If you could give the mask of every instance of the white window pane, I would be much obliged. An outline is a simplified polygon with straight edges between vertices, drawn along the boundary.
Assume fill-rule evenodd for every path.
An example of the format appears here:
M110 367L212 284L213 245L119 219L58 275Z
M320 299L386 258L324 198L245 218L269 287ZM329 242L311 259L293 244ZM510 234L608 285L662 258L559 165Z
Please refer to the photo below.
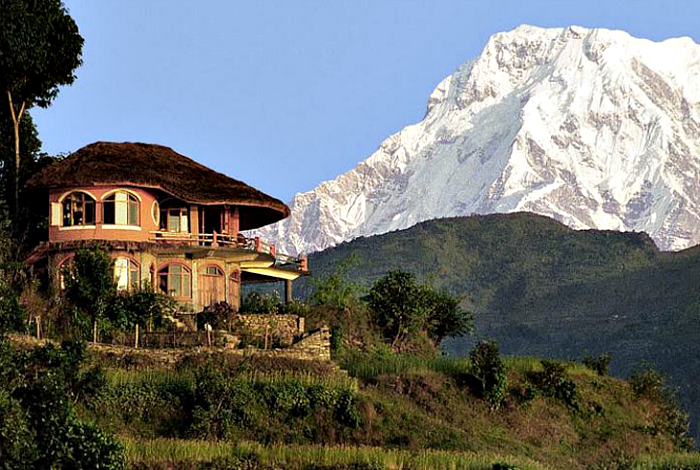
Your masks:
M117 290L127 290L129 286L129 260L125 258L117 258L114 264L115 274L115 278L117 285Z

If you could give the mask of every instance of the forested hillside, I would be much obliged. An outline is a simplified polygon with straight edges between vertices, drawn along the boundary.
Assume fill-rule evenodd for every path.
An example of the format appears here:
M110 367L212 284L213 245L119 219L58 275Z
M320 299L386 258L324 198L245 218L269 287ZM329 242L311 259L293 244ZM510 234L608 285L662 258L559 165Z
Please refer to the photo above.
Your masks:
M463 298L463 305L476 313L476 338L496 338L506 354L535 355L565 359L581 357L583 350L595 354L606 352L612 355L612 374L626 376L644 359L670 375L671 382L680 387L679 397L692 416L696 435L700 412L700 387L695 380L700 372L700 249L696 247L680 252L660 252L646 234L591 230L574 231L551 219L529 213L432 220L406 230L355 240L310 256L310 266L316 278L332 271L344 260L352 259L345 274L348 279L368 284L392 268L410 271ZM466 354L473 338L449 342L446 349L455 354ZM297 288L297 292L308 293L313 286L308 281Z

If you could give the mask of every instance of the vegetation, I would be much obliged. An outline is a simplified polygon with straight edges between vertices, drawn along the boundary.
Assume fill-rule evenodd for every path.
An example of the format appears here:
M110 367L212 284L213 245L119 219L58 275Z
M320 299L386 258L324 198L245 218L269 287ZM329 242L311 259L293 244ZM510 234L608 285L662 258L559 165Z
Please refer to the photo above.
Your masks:
M506 397L507 391L507 381L506 368L504 363L500 356L499 348L495 341L479 342L470 354L470 360L471 368L479 386L478 393L488 401L492 409L498 409L503 403Z
M91 402L106 383L99 368L81 369L85 351L85 344L66 342L60 348L50 345L29 351L14 351L4 339L0 344L0 368L2 376L0 389L0 467L10 469L48 469L61 468L92 469L96 468L113 469L123 469L124 461L120 444L97 427L78 418L74 406Z
M659 252L647 234L592 230L574 231L551 219L531 214L520 213L443 219L424 222L409 229L356 240L312 255L309 260L315 275L324 276L333 272L338 264L352 256L357 260L344 275L366 289L391 270L400 269L416 274L417 283L431 278L434 287L462 297L461 308L474 313L476 339L495 338L504 353L512 355L533 355L566 359L605 354L610 354L609 373L619 377L627 377L641 360L651 361L668 376L671 385L679 388L678 399L689 412L694 423L700 422L700 385L693 379L700 371L700 344L697 340L697 319L700 312L700 293L695 280L700 278L700 247L677 252ZM443 348L454 355L465 354L475 343L471 337L444 340ZM311 295L314 286L302 280L295 282L295 293ZM690 428L697 437L697 425Z
M413 274L399 270L394 270L375 282L365 297L373 321L383 336L390 342L392 347L399 348L405 343L415 338L417 334L424 333L437 345L447 336L461 336L472 331L472 317L459 308L457 299L444 292L438 292L428 286L417 284Z
M12 123L14 140L13 217L14 221L19 221L19 205L21 161L20 126L25 111L33 106L47 107L57 95L59 85L71 85L75 79L74 71L81 63L83 40L75 23L60 0L38 0L30 2L19 0L2 0L0 8L3 12L3 25L0 35L0 85L7 102Z

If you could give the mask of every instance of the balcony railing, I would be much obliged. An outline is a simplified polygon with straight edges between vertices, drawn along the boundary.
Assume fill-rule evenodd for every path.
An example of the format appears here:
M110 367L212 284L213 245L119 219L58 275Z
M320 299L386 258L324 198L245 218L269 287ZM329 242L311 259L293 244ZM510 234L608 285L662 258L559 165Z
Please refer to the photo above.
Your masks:
M285 269L292 269L307 272L307 258L304 256L300 257L296 257L280 253L277 253L276 246L266 242L259 237L251 238L247 238L241 235L235 236L226 234L210 233L201 233L197 234L181 232L151 231L151 241L168 244L181 244L193 246L206 246L235 248L268 254L275 258L275 266Z

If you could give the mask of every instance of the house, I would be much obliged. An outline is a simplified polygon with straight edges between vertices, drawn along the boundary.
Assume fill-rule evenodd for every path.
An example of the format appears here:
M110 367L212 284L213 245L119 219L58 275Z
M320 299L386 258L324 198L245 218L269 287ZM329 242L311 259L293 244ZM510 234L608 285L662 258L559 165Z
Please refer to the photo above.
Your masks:
M28 259L36 271L45 272L52 281L60 285L62 268L68 265L79 247L97 243L106 248L114 259L115 279L120 290L148 286L172 296L197 311L215 302L226 301L236 310L240 304L241 283L284 280L287 302L291 299L291 281L307 272L306 259L284 255L259 238L246 238L240 231L256 229L287 217L291 211L285 204L239 181L212 170L164 146L150 144L97 142L84 147L60 161L46 168L30 180L29 186L43 191L49 205L48 240L37 247Z

